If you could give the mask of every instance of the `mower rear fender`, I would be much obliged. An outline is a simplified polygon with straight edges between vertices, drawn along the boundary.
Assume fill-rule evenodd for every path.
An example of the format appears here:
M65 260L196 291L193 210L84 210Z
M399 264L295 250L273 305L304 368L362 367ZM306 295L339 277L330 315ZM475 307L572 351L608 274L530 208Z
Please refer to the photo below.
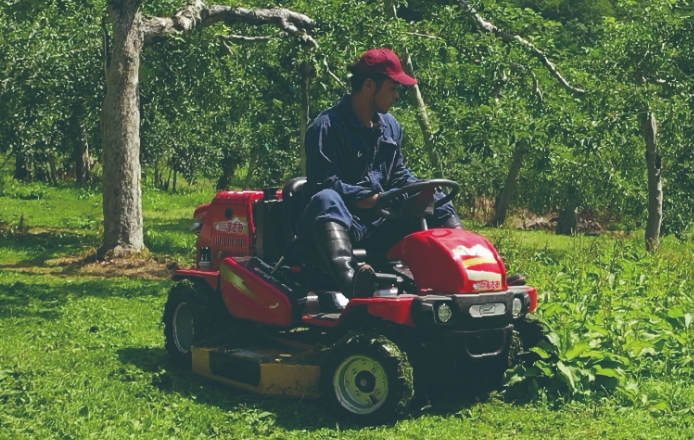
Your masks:
M172 277L172 281L179 281L185 279L201 279L208 283L212 290L218 291L219 285L219 271L207 271L192 269L186 270L180 269L175 271Z
M283 327L289 327L292 323L292 305L286 292L282 291L280 287L269 282L232 258L225 258L220 265L220 287L223 299L230 313L236 318Z
M194 213L193 217L198 220L200 221L204 221L204 219L208 212L211 204L207 203L208 204L203 204L197 207Z

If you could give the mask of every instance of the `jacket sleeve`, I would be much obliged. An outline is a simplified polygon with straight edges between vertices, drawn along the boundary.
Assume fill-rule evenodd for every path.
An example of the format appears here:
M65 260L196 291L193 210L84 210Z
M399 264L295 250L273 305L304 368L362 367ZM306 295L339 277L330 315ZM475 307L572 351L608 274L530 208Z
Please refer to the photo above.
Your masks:
M402 153L403 135L403 131L401 127L397 127L400 128L396 134L396 142L397 146L393 163L393 166L391 170L390 177L388 180L387 189L398 188L402 187L410 183L421 181L422 180L416 177L405 167L404 160Z
M307 162L307 179L313 187L314 192L326 189L332 189L338 193L348 207L353 207L356 202L382 190L381 185L367 180L354 185L343 183L343 167L342 158L346 148L346 136L339 128L331 124L329 119L315 121L308 129L306 134L305 143Z

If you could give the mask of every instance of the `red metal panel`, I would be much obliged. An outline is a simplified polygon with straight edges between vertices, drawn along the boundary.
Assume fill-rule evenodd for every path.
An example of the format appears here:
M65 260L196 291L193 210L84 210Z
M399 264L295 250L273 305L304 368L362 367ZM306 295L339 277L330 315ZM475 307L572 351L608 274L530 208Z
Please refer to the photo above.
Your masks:
M402 296L393 298L355 298L350 301L340 318L340 324L347 315L348 315L352 308L365 305L369 314L374 316L379 317L398 324L416 327L411 315L411 306L415 296Z
M196 209L193 216L196 220L203 221L209 209L210 205L210 203L209 203L198 206Z
M538 305L538 293L536 288L532 287L527 287L527 292L529 295L531 302L528 312L532 312L536 310Z
M498 253L487 239L471 232L459 229L449 229L437 228L412 234L406 237L394 246L388 254L388 258L405 261L413 273L420 294L424 295L432 292L448 294L471 293L494 291L503 291L507 289L506 268Z
M223 298L231 314L235 317L278 326L290 326L292 322L292 307L288 297L284 293L231 258L227 258L220 264L221 288Z
M175 281L187 278L199 278L205 280L210 286L213 290L217 291L219 283L219 271L203 271L194 269L186 270L181 269L175 271L172 279Z

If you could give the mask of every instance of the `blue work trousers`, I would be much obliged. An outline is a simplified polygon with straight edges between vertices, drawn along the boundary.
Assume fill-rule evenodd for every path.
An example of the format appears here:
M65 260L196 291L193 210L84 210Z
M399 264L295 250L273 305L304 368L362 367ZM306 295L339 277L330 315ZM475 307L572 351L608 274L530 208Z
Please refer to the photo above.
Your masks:
M419 218L386 219L382 217L374 209L357 209L353 212L349 211L340 195L332 189L324 189L315 194L310 200L299 220L298 228L299 238L310 243L312 239L312 230L320 223L328 221L338 222L347 228L353 245L359 244L360 247L382 250L389 249L404 237L421 229L421 224ZM426 216L427 223L430 228L441 227L451 216L458 216L451 203L447 203L435 209L433 215ZM434 194L439 199L443 197L442 193L438 192Z

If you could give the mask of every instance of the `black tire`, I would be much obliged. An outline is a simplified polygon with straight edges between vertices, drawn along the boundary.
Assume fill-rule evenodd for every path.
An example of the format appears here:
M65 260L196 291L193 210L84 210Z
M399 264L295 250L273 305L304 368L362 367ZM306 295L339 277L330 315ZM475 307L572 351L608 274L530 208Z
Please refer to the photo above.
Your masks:
M173 363L183 369L190 370L192 366L192 356L191 347L200 345L204 340L210 336L216 327L215 310L212 306L215 293L205 281L185 279L179 282L171 288L165 307L163 318L166 349Z
M525 318L514 323L515 331L521 343L522 349L524 353L522 362L525 364L533 364L540 357L534 353L530 352L530 348L537 347L542 341L550 343L546 335L549 333L549 329L546 324L536 319L531 319L525 316Z
M538 345L541 341L549 342L546 335L549 331L548 327L538 319L525 318L514 323L515 330L518 332L520 338L524 349L527 350Z
M325 362L321 368L321 377L320 381L323 399L327 406L340 416L349 418L361 424L381 424L390 422L407 409L414 395L413 372L406 355L393 342L381 335L373 333L364 333L350 332L332 347Z
M519 355L524 350L522 341L518 333L514 330L511 334L510 342L508 340L507 355L501 357L490 363L490 365L480 372L485 379L481 383L484 390L502 390L505 374L507 370L516 366L519 362Z

